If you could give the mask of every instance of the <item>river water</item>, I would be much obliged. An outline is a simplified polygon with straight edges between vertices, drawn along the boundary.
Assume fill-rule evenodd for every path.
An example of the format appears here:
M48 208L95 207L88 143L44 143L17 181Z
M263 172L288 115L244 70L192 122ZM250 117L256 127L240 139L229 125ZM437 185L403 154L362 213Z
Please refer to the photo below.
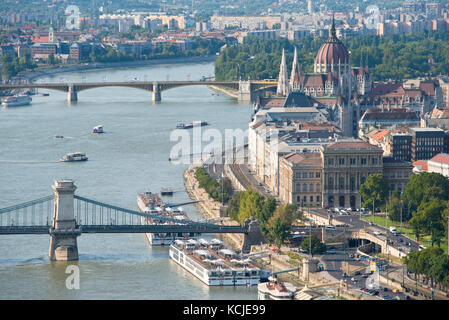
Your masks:
M176 165L168 161L170 150L177 143L170 140L170 135L178 121L188 122L196 120L206 121L212 124L208 128L226 129L247 128L251 106L216 93L205 86L179 87L162 92L162 102L155 104L151 102L151 92L136 89L116 87L91 89L78 93L78 103L68 105L66 93L41 90L35 95L31 106L0 108L0 208L52 194L51 185L55 179L66 178L73 179L77 187L76 194L123 207L136 209L136 193L147 190L159 192L161 187L171 187L178 191L168 201L175 204L190 200L184 188L183 173L188 164ZM167 248L149 246L143 234L83 234L78 238L79 262L74 262L80 269L80 289L66 289L66 262L50 262L48 258L49 235L26 235L0 236L0 299L257 299L257 287L208 287L170 260ZM155 65L130 69L102 70L60 74L39 79L43 82L72 82L150 80L196 80L213 74L213 63ZM81 163L61 163L57 160L68 152L86 152L89 161ZM194 205L186 205L185 209L193 220L202 218ZM104 125L105 133L101 135L91 134L92 128L100 124ZM55 139L54 135L63 135L65 139ZM42 96L46 91L51 95Z

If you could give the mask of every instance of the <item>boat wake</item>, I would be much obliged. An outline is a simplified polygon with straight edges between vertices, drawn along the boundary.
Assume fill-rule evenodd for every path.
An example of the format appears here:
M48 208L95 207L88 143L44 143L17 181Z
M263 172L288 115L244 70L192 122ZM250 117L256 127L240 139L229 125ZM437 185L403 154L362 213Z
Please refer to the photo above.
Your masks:
M35 164L52 163L59 163L59 161L43 161L25 160L0 160L0 163L14 163L21 164L19 163L28 164Z

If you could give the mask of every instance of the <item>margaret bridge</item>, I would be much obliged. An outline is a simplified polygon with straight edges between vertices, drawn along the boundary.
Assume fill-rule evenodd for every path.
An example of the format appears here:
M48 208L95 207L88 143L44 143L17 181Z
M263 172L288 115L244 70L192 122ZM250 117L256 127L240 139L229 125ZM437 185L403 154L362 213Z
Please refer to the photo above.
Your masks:
M47 89L67 92L67 96L68 102L73 102L78 100L78 94L80 91L102 87L126 87L140 89L147 91L152 92L152 99L155 103L161 101L161 92L170 89L183 86L196 86L201 85L214 86L232 89L239 93L237 96L238 101L253 101L257 92L260 92L277 86L277 81L256 81L252 80L244 81L224 81L208 80L206 81L138 81L116 82L99 82L63 83L40 83L18 84L0 84L0 91L19 89Z
M256 221L248 221L242 226L231 226L208 223L181 220L149 214L116 206L76 195L75 194L76 187L73 180L56 180L52 186L54 194L34 200L0 209L0 235L46 234L50 235L50 243L49 254L50 260L78 260L77 237L84 233L169 233L173 234L214 233L244 233L243 251L247 251L252 243L252 233L260 232L258 226L252 224ZM155 218L166 223L150 225L145 223L146 218Z

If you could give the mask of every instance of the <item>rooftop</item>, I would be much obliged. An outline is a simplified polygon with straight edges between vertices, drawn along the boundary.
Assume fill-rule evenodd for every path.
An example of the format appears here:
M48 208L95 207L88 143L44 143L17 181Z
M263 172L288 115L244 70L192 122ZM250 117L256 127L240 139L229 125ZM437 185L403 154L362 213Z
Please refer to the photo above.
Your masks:
M449 164L449 154L441 153L434 156L434 157L429 160L430 161L446 164Z

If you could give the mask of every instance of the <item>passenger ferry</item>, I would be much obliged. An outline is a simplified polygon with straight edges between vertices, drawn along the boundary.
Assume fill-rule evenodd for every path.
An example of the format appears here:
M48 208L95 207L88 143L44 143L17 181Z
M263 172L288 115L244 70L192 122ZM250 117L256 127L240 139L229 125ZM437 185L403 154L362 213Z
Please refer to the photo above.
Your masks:
M269 277L270 282L258 283L258 300L294 300L295 293L298 289L296 287L289 283L278 282L275 277Z
M146 192L144 193L139 193L137 197L138 206L140 211L155 216L160 216L163 219L157 219L157 217L150 218L142 217L142 224L148 224L169 225L174 223L172 222L166 222L163 218L167 218L176 219L182 221L191 221L185 212L181 207L175 208L167 207L157 193ZM151 246L168 245L173 244L176 239L185 239L194 238L200 235L200 233L144 233Z
M77 152L73 153L69 153L63 156L60 160L62 162L68 162L83 161L87 161L88 159L85 153Z
M187 240L175 240L175 243L170 246L169 254L172 260L181 266L207 285L212 286L242 286L259 285L263 271L251 264L251 260L238 255L230 249L225 248L222 241L217 239L213 239L209 242L203 239L197 241L193 239Z
M11 96L7 97L2 100L2 105L6 107L17 106L21 106L28 105L31 103L32 99L30 96L26 95L14 95L16 96Z
M177 124L176 129L189 129L195 127L201 126L205 126L209 124L208 123L203 121L195 121L188 124L183 124L185 123L180 122Z

